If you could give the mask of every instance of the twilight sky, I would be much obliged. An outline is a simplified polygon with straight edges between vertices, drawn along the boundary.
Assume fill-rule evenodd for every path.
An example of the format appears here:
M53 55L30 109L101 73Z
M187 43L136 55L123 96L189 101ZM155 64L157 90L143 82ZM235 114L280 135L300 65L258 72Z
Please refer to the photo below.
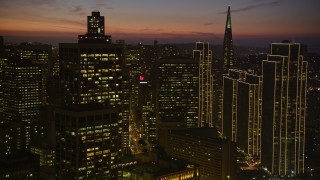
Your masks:
M4 36L6 41L45 41L54 43L61 42L75 42L78 34L86 33L86 16L91 14L91 11L100 11L105 18L106 24L106 33L112 35L113 39L124 39L130 43L142 42L149 43L156 39L161 43L174 42L184 42L207 41L221 44L225 26L227 5L231 4L234 43L241 45L258 43L265 45L273 41L280 41L284 39L290 39L313 45L319 45L320 37L320 0L314 0L192 0L1 0L0 15L0 35Z

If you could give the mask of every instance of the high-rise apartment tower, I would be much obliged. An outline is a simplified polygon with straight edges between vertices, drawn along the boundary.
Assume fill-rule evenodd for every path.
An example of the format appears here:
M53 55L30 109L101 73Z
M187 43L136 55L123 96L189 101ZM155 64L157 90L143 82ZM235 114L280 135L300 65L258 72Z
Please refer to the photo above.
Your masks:
M303 60L302 51L302 46L296 43L285 42L281 43L275 43L271 44L271 53L263 63L263 78L262 101L262 107L261 158L261 162L273 175L290 176L304 173L305 147L305 129L306 107L306 94L307 72L307 62Z

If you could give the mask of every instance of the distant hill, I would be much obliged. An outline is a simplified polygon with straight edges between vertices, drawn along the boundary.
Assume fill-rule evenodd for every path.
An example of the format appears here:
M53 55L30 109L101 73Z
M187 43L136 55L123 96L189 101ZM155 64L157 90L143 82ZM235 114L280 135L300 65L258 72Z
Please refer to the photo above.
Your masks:
M259 53L268 53L268 48L252 47L238 46L234 46L234 53L236 57L246 56L247 55ZM213 57L219 59L223 57L223 46L221 45L212 45L214 46L210 46L213 53ZM191 54L192 54L192 52L195 48L195 43L186 43L182 44L170 44L177 46L180 50L184 50Z

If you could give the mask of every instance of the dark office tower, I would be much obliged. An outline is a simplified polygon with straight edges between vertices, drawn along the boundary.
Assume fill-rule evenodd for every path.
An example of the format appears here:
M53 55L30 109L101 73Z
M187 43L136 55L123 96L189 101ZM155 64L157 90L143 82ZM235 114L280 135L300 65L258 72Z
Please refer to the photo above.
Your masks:
M92 102L98 102L111 107L126 108L122 106L123 104L122 90L123 72L122 70L124 57L123 52L124 44L114 44L105 42L98 43L94 41L79 41L79 43L59 43L60 55L60 68L61 90L61 106L70 106L80 104L86 104ZM120 123L119 130L121 135L124 130L123 141L123 148L128 147L128 114L123 114L124 110L121 110L119 115L123 118Z
M40 129L42 130L38 131L37 135L33 140L32 144L30 148L31 153L37 154L39 156L40 164L39 174L40 178L49 179L55 179L56 175L55 174L55 155L56 133L55 126L54 113L55 107L51 105L45 105L40 108L40 119L38 123L39 124L38 126L42 128Z
M300 44L292 43L273 43L271 46L271 53L263 63L263 78L262 101L261 156L261 162L273 175L290 176L304 173L305 145L305 128L306 106L306 93L307 71L307 63L301 54L301 48Z
M248 74L242 71L234 70L229 70L229 75L224 77L223 94L223 134L233 141L237 143L240 148L244 150L246 154L255 159L260 159L260 150L261 142L260 144L261 114L261 100L262 78L259 76Z
M3 36L0 36L0 53L3 48L4 46L4 40Z
M155 92L155 86L154 82L156 82L151 78L150 74L146 73L142 74L137 77L139 84L139 112L138 120L140 115L141 116L140 118L142 122L140 126L142 130L143 139L150 143L155 143L157 139L157 133L156 128L157 130L156 115L156 110L155 103L156 99ZM138 126L139 122L139 121L135 122Z
M157 118L159 122L164 123L166 122L171 123L177 122L178 123L182 123L184 126L189 128L198 126L198 91L199 77L198 79L199 67L198 60L182 58L173 58L171 59L162 59L158 60L157 77L157 95L156 106Z
M50 66L52 62L52 47L51 45L36 43L31 44L29 43L22 43L17 47L19 52L19 56L21 60L29 60L35 65L37 65L47 73L45 75L47 76L52 74L52 67Z
M234 68L235 62L234 64L233 49L232 31L231 23L231 19L230 6L228 8L226 24L225 31L223 46L223 59L224 57L223 64L223 74L227 74L229 69L230 69Z
M88 16L87 19L87 33L84 35L79 35L78 38L79 43L84 43L82 42L91 43L111 43L111 36L109 35L105 35L104 20L104 16L100 16L100 12L92 12L92 16Z
M15 155L22 152L26 152L26 143L28 142L26 138L25 137L26 132L27 134L26 124L28 123L22 122L6 122L0 125L0 157L8 156L11 155Z
M4 101L3 111L4 121L11 122L9 121L26 122L27 124L27 128L25 136L26 140L26 148L30 147L31 129L31 125L34 125L34 122L38 120L39 116L39 108L42 103L42 72L40 68L31 64L31 62L26 60L14 59L7 62L3 70L3 103Z
M3 36L0 36L0 124L4 123L3 122L2 118L3 108L3 90L2 75L3 77L2 73L2 70L4 66L5 60L6 62L7 58L5 54L3 40Z
M47 79L52 73L52 69L51 65L52 61L52 46L50 45L35 43L32 44L28 43L22 43L17 47L19 52L19 56L21 60L30 60L34 66L38 66L41 70L43 75L42 76L42 83L43 87L41 88L42 90L42 103L45 104L47 103L46 89Z
M35 179L33 180L39 179L39 158L37 155L30 153L22 153L24 154L20 154L12 156L0 157L0 179Z
M68 109L57 109L55 113L56 132L57 136L56 143L56 171L58 179L116 179L116 172L114 172L116 167L119 154L119 150L121 147L118 131L118 123L121 119L117 108L105 108L99 104L88 104L86 105L78 105Z
M199 91L198 89L199 97L199 116L198 127L202 127L206 125L213 126L213 115L212 117L213 110L213 85L212 64L212 52L209 48L209 43L205 42L197 42L196 45L196 50L193 51L193 58L197 60L198 60L199 66L199 87L198 85Z
M165 149L167 153L171 156L177 157L191 162L200 165L200 180L205 180L209 179L222 180L229 179L231 180L236 179L236 144L227 139L223 138L219 136L216 128L204 127L199 128L192 128L180 130L173 130L169 133L168 138L168 144Z
M306 127L307 129L312 136L320 142L320 86L319 87L310 88L307 95L308 97L308 109ZM320 84L320 82L319 81L319 86Z

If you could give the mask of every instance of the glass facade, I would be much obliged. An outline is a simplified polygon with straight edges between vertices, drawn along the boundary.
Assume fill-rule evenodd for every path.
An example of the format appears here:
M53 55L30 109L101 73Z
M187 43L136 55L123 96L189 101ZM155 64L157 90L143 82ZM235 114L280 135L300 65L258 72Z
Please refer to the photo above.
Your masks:
M119 140L118 123L120 119L118 109L113 108L111 109L102 109L97 107L96 110L76 109L68 110L58 109L55 114L57 140L56 145L56 171L59 179L111 179L116 177L117 160L121 151L121 141Z
M198 121L198 91L199 79L198 75L199 71L199 65L197 60L189 59L161 59L158 61L157 78L157 92L158 90L157 98L157 102L158 120L162 122L182 122L187 127L197 127Z

